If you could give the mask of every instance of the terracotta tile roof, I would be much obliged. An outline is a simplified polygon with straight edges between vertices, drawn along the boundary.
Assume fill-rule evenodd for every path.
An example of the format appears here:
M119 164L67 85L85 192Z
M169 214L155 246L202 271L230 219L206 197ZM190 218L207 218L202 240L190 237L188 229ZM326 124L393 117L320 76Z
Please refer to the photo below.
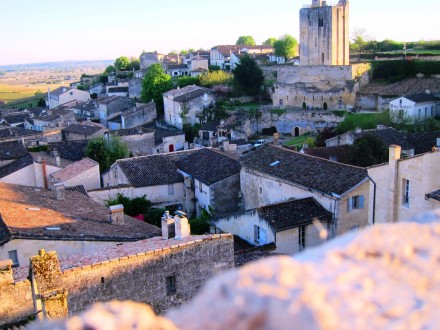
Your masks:
M440 190L435 190L437 191L434 191L428 194L427 195L428 198L431 198L435 200L440 201Z
M7 142L4 142L0 143L0 160L6 160L19 159L23 157L27 154L27 150L26 149L21 142L17 141L11 141Z
M140 254L172 248L183 248L190 245L225 237L230 237L229 233L220 235L211 235L189 236L180 240L172 239L164 240L160 237L156 237L135 242L128 242L123 244L105 248L100 248L93 252L89 253L71 255L71 256L59 259L60 266L62 271L101 263L131 256L136 256ZM13 269L14 281L20 281L25 279L29 274L29 270L28 266L23 266Z
M129 86L117 86L113 87L109 87L108 89L108 93L128 93L129 88L127 87Z
M106 128L95 125L83 124L72 124L63 129L62 132L72 133L77 134L92 135L101 130Z
M30 152L35 163L36 162L40 162L43 160L45 161L47 165L55 166L58 167L63 168L71 164L73 162L71 161L60 157L60 166L57 165L57 162L55 157L49 152L42 151L40 152Z
M81 160L73 163L58 171L51 173L50 177L56 180L56 182L64 182L73 178L88 170L98 166L99 168L99 164L95 161L89 158L85 158Z
M159 235L160 229L156 227L129 217L125 215L125 224L114 224L109 222L109 208L99 204L91 199L76 191L65 191L65 200L57 200L54 191L23 186L0 183L0 224L8 229L0 231L0 246L12 239L74 240L85 241L134 241Z
M322 222L327 222L332 220L332 213L328 211L312 197L301 199L263 207L256 209L260 216L267 221L270 226L276 231L289 229L312 224L314 218Z
M6 166L0 167L0 178L6 177L7 176L18 171L27 167L33 164L33 159L31 155L27 153L24 157L14 161Z
M6 139L17 138L35 135L43 136L42 132L27 129L16 127L7 127L0 129L0 140Z
M350 148L349 146L345 145L342 146L326 147L311 148L307 148L304 150L305 154L325 159L330 160L334 160L330 158L337 158L333 161L344 163L347 158Z
M403 96L406 98L414 102L418 103L431 102L435 102L439 100L440 99L431 94L425 93L418 93L416 94L409 95Z
M85 151L87 146L88 140L78 140L76 141L70 141L51 143L48 144L49 149L53 152L56 150L62 159L63 158L72 161L78 161L85 157Z
M52 91L50 91L50 94L55 96L59 96L65 93L66 93L72 89L72 88L64 86L62 86Z
M120 98L122 97L119 96L112 96L110 97L98 100L98 104L107 104L111 103Z
M207 185L210 185L236 174L240 173L240 163L236 160L209 149L200 149L195 152L188 155L176 163L177 167L184 172L191 175L196 179Z
M218 127L220 129L227 129L225 130L231 129L237 126L244 124L244 121L248 118L248 114L244 112L238 112L226 118L223 122L222 121Z
M244 154L241 159L243 166L305 187L315 189L324 193L342 195L357 185L368 179L367 173L366 169L334 162L310 156L272 145L266 144Z
M209 94L212 92L210 89L198 86L193 85L189 85L179 89L175 89L167 92L162 95L165 97L171 97L177 102L184 102L193 98L198 97L205 94L205 93Z
M184 132L176 129L166 129L158 127L157 128L156 126L154 135L155 141L155 145L159 145L163 143L163 139L166 137L182 135L184 135Z
M65 190L68 191L76 191L88 197L89 197L87 191L83 185L76 185L78 186L65 187Z
M115 164L120 167L131 185L135 187L142 187L159 185L170 184L181 182L183 182L182 176L178 173L176 165L166 157L162 155L149 155L151 156L146 156L123 159L117 160Z

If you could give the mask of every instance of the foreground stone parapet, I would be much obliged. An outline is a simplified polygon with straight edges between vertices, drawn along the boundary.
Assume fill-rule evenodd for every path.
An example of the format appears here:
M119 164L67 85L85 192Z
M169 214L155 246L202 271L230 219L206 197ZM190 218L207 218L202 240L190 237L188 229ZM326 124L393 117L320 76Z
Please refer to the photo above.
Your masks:
M425 223L404 223L376 226L364 231L352 233L334 240L320 247L294 257L275 257L263 260L226 273L211 280L194 300L181 308L167 313L168 322L142 310L152 323L152 329L315 329L425 329L436 328L440 322L440 297L440 233L439 212L423 219ZM113 329L106 326L107 316L103 313L92 314L100 321L95 324L83 323L81 327L70 327L71 319L65 323L65 329ZM125 320L129 323L119 323L120 328L130 329L131 319L121 315L119 322ZM127 315L132 312L129 305L124 305ZM87 314L78 317L84 320Z

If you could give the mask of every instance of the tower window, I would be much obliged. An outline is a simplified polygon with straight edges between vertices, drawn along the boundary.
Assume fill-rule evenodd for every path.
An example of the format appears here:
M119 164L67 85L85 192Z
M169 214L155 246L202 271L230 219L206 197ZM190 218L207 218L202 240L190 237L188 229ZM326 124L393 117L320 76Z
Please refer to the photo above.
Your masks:
M323 25L323 18L319 18L319 25L317 26L322 27L323 27L324 23Z

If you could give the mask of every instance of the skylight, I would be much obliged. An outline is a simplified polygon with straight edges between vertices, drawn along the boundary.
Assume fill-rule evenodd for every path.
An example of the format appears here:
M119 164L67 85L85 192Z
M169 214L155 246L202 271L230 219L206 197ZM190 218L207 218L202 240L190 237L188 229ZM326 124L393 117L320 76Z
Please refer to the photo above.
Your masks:
M272 163L271 162L270 166L276 166L280 164L280 161L276 161Z

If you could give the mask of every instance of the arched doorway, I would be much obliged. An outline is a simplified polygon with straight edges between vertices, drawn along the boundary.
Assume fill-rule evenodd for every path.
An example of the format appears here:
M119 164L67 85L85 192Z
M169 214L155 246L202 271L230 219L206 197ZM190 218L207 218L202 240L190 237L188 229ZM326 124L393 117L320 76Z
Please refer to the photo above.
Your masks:
M169 146L169 152L174 152L174 146L175 145L171 144Z
M283 99L280 99L279 101L279 105L282 106L283 106Z
M339 99L338 103L338 107L339 109L343 109L344 105L342 99Z
M294 132L295 137L298 137L299 135L299 127L295 127Z

